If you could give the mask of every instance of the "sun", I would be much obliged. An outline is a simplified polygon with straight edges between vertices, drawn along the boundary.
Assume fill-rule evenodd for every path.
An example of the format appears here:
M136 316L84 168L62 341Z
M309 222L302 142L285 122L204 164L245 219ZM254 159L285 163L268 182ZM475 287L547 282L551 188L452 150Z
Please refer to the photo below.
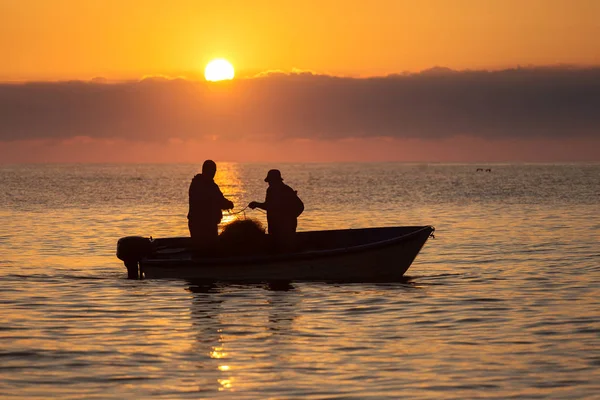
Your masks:
M224 59L214 59L208 63L205 69L205 79L208 81L213 81L230 80L234 78L234 69L231 63Z

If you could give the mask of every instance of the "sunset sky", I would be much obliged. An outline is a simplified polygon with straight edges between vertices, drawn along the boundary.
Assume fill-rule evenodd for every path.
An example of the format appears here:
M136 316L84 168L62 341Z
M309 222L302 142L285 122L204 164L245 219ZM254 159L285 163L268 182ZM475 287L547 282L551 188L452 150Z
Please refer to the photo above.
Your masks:
M593 111L600 103L600 0L455 0L449 1L377 0L369 2L319 1L275 2L271 1L131 0L4 0L0 2L0 158L0 162L52 162L71 161L194 162L204 157L237 161L600 161L600 118ZM225 84L208 84L202 80L205 64L216 57L227 58L236 68L236 80ZM311 74L255 76L266 71L311 71ZM63 81L95 79L93 84L75 87ZM179 77L178 81L156 81L156 76ZM46 82L32 88L30 81Z

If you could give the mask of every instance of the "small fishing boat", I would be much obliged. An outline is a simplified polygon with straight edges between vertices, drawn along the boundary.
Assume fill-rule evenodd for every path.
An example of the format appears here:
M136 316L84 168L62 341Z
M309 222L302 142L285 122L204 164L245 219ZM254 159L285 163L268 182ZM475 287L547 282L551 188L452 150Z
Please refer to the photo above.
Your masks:
M393 281L401 278L408 269L429 237L433 236L434 228L430 226L387 227L297 232L296 237L296 247L298 251L277 254L266 252L248 255L222 254L218 256L204 257L194 254L190 237L160 238L154 239L137 236L122 237L117 244L117 257L125 263L129 278L178 278L190 280L213 281L349 281L357 282L370 281Z

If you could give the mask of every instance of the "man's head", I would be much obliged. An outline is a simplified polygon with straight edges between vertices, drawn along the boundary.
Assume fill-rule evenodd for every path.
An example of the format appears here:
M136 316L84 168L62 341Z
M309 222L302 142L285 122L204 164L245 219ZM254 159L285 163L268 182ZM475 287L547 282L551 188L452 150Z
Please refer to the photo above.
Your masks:
M267 182L271 184L277 183L283 181L283 178L281 177L281 173L279 170L275 169L270 169L272 170L269 170L266 179L265 177L265 182Z
M203 163L202 168L202 175L212 179L215 176L216 172L216 163L211 160L207 160Z

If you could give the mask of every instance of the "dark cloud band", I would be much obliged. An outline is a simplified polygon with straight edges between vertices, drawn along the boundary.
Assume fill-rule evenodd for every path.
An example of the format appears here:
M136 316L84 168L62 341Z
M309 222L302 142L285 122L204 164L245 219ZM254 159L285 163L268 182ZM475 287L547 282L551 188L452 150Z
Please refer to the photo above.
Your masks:
M199 138L203 136L273 138L342 138L384 136L403 138L444 138L461 135L483 138L534 138L599 137L600 128L600 68L527 68L498 71L455 71L435 69L420 73L365 79L345 78L308 74L274 74L216 84L183 80L153 79L125 83L75 82L0 84L0 141L81 136L140 140L165 140L169 138Z

